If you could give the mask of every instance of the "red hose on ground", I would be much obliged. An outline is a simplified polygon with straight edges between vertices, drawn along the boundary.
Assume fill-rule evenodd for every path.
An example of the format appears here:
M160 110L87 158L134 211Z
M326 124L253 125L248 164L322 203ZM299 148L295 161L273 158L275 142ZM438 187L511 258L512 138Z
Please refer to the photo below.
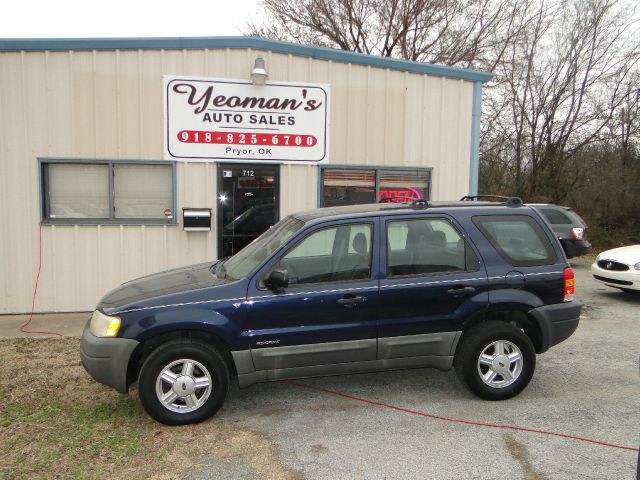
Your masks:
M42 264L42 222L40 222L39 227L39 260L37 274L33 291L31 312L30 313L29 318L24 324L19 327L19 330L24 333L31 334L41 334L58 336L63 337L61 333L46 331L39 331L27 330L26 327L32 322L38 285Z
M403 412L434 419L457 423L494 428L508 429L533 433L537 433L591 443L604 446L638 452L640 449L606 442L599 441L583 437L536 429L503 424L492 424L461 419L451 418L435 415L408 409L347 394L325 388L284 380L279 382L302 388L321 392L350 399L371 405L384 407Z

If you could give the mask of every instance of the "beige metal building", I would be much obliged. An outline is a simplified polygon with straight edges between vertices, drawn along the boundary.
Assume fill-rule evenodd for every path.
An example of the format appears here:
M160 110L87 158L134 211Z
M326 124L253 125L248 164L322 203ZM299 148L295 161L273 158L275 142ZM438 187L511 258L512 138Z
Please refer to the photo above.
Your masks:
M423 198L441 200L477 193L479 123L481 90L491 74L246 37L173 39L0 40L0 194L3 216L0 238L0 313L30 312L36 275L40 272L35 312L91 310L104 293L125 281L160 270L210 260L236 251L275 221L294 211L328 205ZM193 130L171 131L180 124L173 101L198 111L203 94L222 91L234 83L231 95L211 97L209 121L235 107L244 122L266 123L257 130L245 131L254 142L284 147L287 121L303 130L291 132L297 147L271 158L256 154L273 149L246 149L229 116L218 151L203 149L191 156ZM321 95L306 117L285 110L270 94L258 103L256 92L292 92L308 101L310 95ZM250 73L261 73L260 55L269 78L262 88L251 83ZM321 133L306 136L304 128ZM243 97L234 91L254 92ZM184 146L186 153L173 153Z

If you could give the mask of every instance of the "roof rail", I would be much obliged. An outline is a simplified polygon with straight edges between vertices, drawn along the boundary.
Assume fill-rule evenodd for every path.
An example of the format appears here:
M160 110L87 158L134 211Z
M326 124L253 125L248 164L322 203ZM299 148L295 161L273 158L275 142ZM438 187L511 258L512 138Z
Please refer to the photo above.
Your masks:
M392 203L400 207L404 207L419 208L421 209L430 207L428 200L424 199L412 199L408 197L404 196L392 196L383 198L377 203ZM402 201L395 201L400 200Z
M523 200L519 197L510 197L498 195L492 195L474 195L473 196L467 195L463 196L459 201L472 201L482 199L498 199L504 201L500 203L502 203L510 207L519 207L523 205Z

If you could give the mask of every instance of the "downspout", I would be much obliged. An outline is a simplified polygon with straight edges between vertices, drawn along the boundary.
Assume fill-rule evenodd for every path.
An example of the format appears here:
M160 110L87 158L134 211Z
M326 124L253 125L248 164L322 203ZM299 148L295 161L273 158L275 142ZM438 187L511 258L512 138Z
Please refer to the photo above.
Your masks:
M470 164L469 187L469 195L478 195L479 173L479 155L480 133L481 100L482 98L482 81L475 81L473 87L472 111L471 130Z

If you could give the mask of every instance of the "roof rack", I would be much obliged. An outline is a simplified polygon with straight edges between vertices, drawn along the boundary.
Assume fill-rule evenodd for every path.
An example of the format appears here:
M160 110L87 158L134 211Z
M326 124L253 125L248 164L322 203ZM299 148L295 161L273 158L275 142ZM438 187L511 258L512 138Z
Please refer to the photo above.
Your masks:
M412 208L428 208L430 205L428 201L424 199L415 199L411 204Z
M428 201L424 199L413 199L411 202L411 199L405 196L392 196L383 198L377 203L392 203L399 207L405 207L418 208L422 209L424 208L428 208L430 205ZM393 201L396 199L401 199L404 201Z
M472 201L482 199L497 199L502 200L505 205L511 207L519 207L523 205L523 200L519 197L510 197L498 195L484 194L486 195L472 195L474 196L467 195L463 196L459 201Z

